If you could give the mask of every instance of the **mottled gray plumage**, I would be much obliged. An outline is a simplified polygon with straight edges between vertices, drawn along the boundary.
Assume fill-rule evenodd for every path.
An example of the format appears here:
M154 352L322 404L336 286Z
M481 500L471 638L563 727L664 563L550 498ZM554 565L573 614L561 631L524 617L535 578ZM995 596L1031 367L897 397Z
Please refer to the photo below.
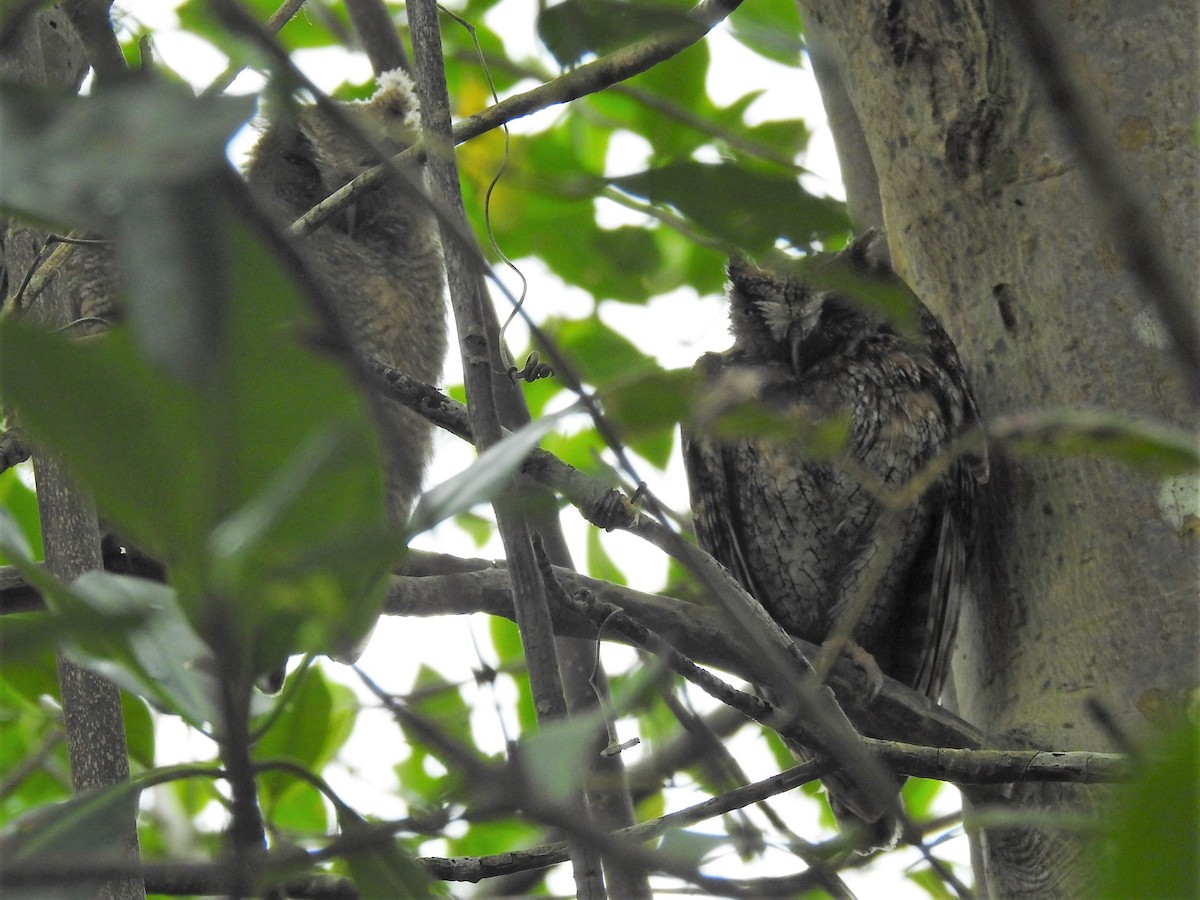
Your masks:
M737 258L728 267L732 349L703 356L696 366L715 403L754 400L788 418L818 421L843 416L849 423L848 465L810 459L792 442L756 437L717 440L703 433L683 435L695 530L700 544L725 565L787 631L810 642L821 643L847 608L864 592L868 562L882 554L881 576L852 632L853 641L873 656L883 672L936 700L943 686L961 604L968 589L968 561L973 548L975 483L985 472L982 459L961 459L905 513L891 540L881 533L882 508L854 471L864 469L889 488L900 489L953 439L979 421L975 402L954 346L934 317L889 269L882 236L870 231L840 254L810 257L801 272L766 271ZM856 284L878 289L910 306L914 321L908 329L847 296ZM873 817L864 843L884 845L895 841L895 821ZM833 777L830 799L839 817L857 818L855 804Z
M429 384L439 380L448 344L441 257L436 219L411 187L421 184L421 173L409 171L410 184L394 176L297 242L297 249L343 317L363 355L372 356ZM335 119L311 104L272 117L246 161L245 177L253 197L282 230L342 186L380 162L380 157ZM377 91L368 101L340 104L340 108L379 150L395 155L416 140L422 123L413 83L405 73L398 71L381 74ZM389 493L389 517L398 524L406 521L419 489L430 451L432 428L427 421L394 403L388 405L389 427L383 428ZM79 287L81 318L111 321L118 316L116 267L110 245L78 245L67 264Z
M378 359L428 384L439 380L447 347L442 258L436 220L412 186L421 184L421 173L409 171L409 184L393 176L296 243L299 255L334 304L362 355ZM310 104L271 118L247 160L245 178L255 200L281 230L381 159L335 119ZM389 400L381 428L388 490L388 516L395 525L406 522L420 488L431 447L432 427L428 421ZM394 155L412 143L420 131L419 105L410 79L402 71L382 74L376 93L365 102L341 104L341 109L378 149ZM85 319L111 321L121 315L116 306L117 268L110 244L79 245L68 261L72 279L79 284L80 316Z
M442 261L436 220L411 186L394 177L357 200L352 206L299 241L298 248L331 297L339 303L361 351L428 383L439 379L448 343L442 284ZM334 191L379 162L379 157L316 106L305 106L293 118L279 117L268 126L250 155L245 176L255 199L284 228ZM397 524L406 520L418 492L430 451L432 430L428 421L392 402L387 408L391 426L384 429L390 515ZM420 129L419 107L411 81L402 71L381 75L377 92L367 102L343 104L342 109L383 150L394 155L413 142Z

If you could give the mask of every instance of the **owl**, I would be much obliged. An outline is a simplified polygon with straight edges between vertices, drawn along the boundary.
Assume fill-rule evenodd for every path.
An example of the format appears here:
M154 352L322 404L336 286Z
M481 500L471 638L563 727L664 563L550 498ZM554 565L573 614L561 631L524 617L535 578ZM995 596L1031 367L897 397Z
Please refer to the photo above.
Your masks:
M424 181L421 171L410 171L406 180L393 175L302 238L295 238L296 251L339 313L359 355L373 357L426 383L435 383L441 375L448 342L443 282L443 261L436 219L426 200L417 193ZM243 175L254 200L281 232L325 198L380 161L379 154L321 106L302 104L291 110L273 111L248 157ZM431 450L433 426L424 418L392 401L386 401L380 425L387 489L387 513L391 524L404 525L418 494ZM422 123L413 81L402 70L380 74L376 93L365 101L339 104L340 111L379 151L397 154L417 139ZM69 262L80 285L80 315L83 322L106 323L120 319L117 261L110 245L103 242L79 246ZM161 566L114 535L107 536L107 555L118 567L162 573ZM264 683L276 689L284 676L276 671ZM352 662L362 648L356 646L339 657Z
M420 172L410 172L407 184L394 176L297 242L297 248L340 309L361 354L378 359L429 384L439 380L447 349L447 328L443 284L443 264L436 219L425 200L413 191L424 183ZM318 106L300 106L293 116L275 115L250 153L244 176L253 196L281 228L285 228L323 199L380 161L378 155ZM415 141L421 129L418 99L409 75L398 69L379 76L377 92L366 101L341 104L341 109L382 151L395 155ZM391 402L387 409L391 427L384 429L390 518L403 525L411 511L430 452L432 426L416 414Z
M872 656L882 672L936 700L942 691L974 548L976 485L986 478L986 458L962 456L894 521L879 499L883 491L900 489L979 420L976 402L954 345L936 319L890 269L883 235L871 230L837 254L817 254L789 267L762 268L737 257L728 266L732 349L697 361L698 375L709 403L752 401L779 425L760 434L726 437L685 429L683 445L696 536L700 545L724 565L788 633L821 644L852 606L861 610L849 634L854 645ZM830 802L840 822L858 824L862 849L893 844L898 833L894 816L866 820L834 776L826 781ZM822 423L841 423L848 435L839 454L814 456L785 432ZM897 316L883 314L881 299L899 307ZM872 304L855 299L855 293L873 298Z

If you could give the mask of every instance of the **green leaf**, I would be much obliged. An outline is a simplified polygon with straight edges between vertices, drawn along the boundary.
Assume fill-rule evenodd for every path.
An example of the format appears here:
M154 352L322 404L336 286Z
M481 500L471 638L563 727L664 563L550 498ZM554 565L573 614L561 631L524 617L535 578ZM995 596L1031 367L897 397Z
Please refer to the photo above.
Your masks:
M592 528L587 530L587 572L591 577L619 585L627 585L627 579L602 544L599 529Z
M658 98L656 102L641 104L633 129L649 141L654 151L653 158L656 162L686 158L700 146L709 142L709 137L691 125L691 119L711 117L717 111L706 91L711 57L707 42L698 41L677 54L628 80L625 84L634 89L647 91ZM679 110L677 116L663 115L663 108Z
M594 117L614 131L627 130L645 139L652 147L652 160L659 161L688 158L700 147L711 144L722 131L730 129L729 123L719 123L720 111L707 96L706 86L710 57L706 42L698 42L680 53L623 83L620 88L588 96L573 107Z
M211 805L215 803L220 803L225 800L213 780L206 778L185 778L171 781L168 785L180 807L188 817L196 817Z
M798 119L764 121L756 125L739 129L745 139L774 151L776 155L793 159L808 146L812 133L806 121Z
M486 12L492 8L498 0L470 0L466 5L455 10L461 18L470 23L469 28L447 20L442 32L443 53L446 59L469 60L474 61L463 65L448 65L446 73L451 101L462 108L462 114L473 113L488 102L481 98L487 81L480 67L474 64L480 49L486 60L515 60L506 48L503 38L484 21ZM487 74L498 93L502 96L523 78L525 70L519 65L489 65ZM462 106L466 97L475 100L475 105ZM497 23L505 22L506 17L501 17Z
M197 727L219 722L218 695L211 650L195 633L181 611L172 588L142 579L89 571L68 587L50 587L44 579L38 586L52 601L67 643L66 654L76 662L97 672L125 689L153 701L165 709L178 714Z
M650 429L629 438L628 445L633 451L659 469L665 471L675 446L676 430L673 426L665 426L655 429Z
M428 764L434 758L425 747L412 741L409 745L408 755L392 767L398 782L398 796L413 808L445 800L447 792L447 781L444 775L434 774Z
M740 247L751 254L766 252L781 238L798 247L805 247L824 237L846 231L850 224L843 204L824 198L817 198L802 189L793 174L725 162L713 164L681 159L637 174L611 179L612 184L619 189L657 204L669 205L692 220L697 226L728 243L730 247ZM757 198L751 207L746 204L745 197Z
M126 332L109 334L102 340L81 344L10 318L0 322L0 393L17 408L22 424L62 454L119 531L168 565L183 563L189 554L197 567L208 521L212 520L214 493L210 487L220 476L220 456L203 452L212 442L205 430L202 398L197 390L163 377L140 356ZM97 453L97 435L103 435L106 451Z
M18 468L12 467L0 474L0 507L8 512L25 538L31 550L30 555L35 561L44 558L41 540L40 517L36 495L21 479ZM7 564L7 559L0 553L0 564Z
M37 663L52 660L60 635L57 623L39 612L18 615L12 614L0 617L0 658L5 666Z
M639 453L660 467L664 466L673 446L675 427L695 390L696 378L691 369L661 370L638 373L609 385L603 391L601 396L605 411ZM647 447L638 440L648 438L666 438L666 447Z
M334 46L341 46L342 35L330 30L325 24L331 16L343 29L349 25L343 4L324 5L319 16L300 14L292 16L278 33L277 39L288 50ZM203 0L187 0L176 9L180 27L206 40L224 51L245 52L245 42L233 40L227 26L216 19L209 12L211 5ZM242 5L258 19L264 23L279 6L272 0L246 0Z
M549 338L556 342L560 350L573 365L582 382L603 387L616 379L627 379L637 373L659 369L658 364L634 345L628 338L612 329L596 315L572 320L552 317L543 324L543 329Z
M562 66L571 67L589 55L603 55L646 37L692 26L686 14L686 6L651 2L629 2L625 0L565 0L548 8L542 7L537 19L537 33L546 47Z
M316 667L309 667L301 676L300 687L286 695L286 708L273 719L273 724L253 747L255 760L285 759L312 771L320 771L332 756L327 751L327 735L332 707L332 698L324 677ZM268 813L290 787L298 785L294 775L281 772L267 772L260 779L261 803Z
M330 828L325 796L311 784L289 775L289 780L282 783L283 789L271 803L267 815L273 828L284 830L292 834L309 835L322 835Z
M46 696L56 696L55 662L52 652L42 665L20 664L11 659L5 645L0 652L0 722L0 771L5 773L6 789L0 800L0 823L5 823L33 807L66 799L71 794L65 737L60 720L47 715ZM37 754L41 764L26 770L22 778L16 776ZM4 617L0 622L0 633L7 634L12 617Z
M142 787L134 782L125 783L79 795L65 802L41 805L8 825L0 833L0 857L8 863L41 863L51 867L64 860L78 860L92 858L121 858L125 851L123 823L133 824ZM29 898L97 896L100 883L72 882L69 894L56 889L22 894Z
M146 770L154 767L154 760L156 741L155 723L147 703L139 697L123 692L121 696L122 719L125 726L127 744L131 759Z
M54 647L48 642L40 648L38 653L29 654L9 652L10 642L12 647L24 650L19 641L33 633L28 628L15 626L36 626L39 634L42 630L53 630L53 620L41 613L4 616L0 621L0 627L5 635L3 647L4 652L0 652L0 674L9 708L13 708L14 703L30 710L36 710L42 697L58 695L58 688L54 657Z
M229 486L222 511L232 513L244 504L264 504L253 514L270 522L258 542L240 544L240 560L252 563L239 570L247 577L236 584L220 584L221 596L232 598L234 618L242 617L256 641L256 675L269 669L286 649L287 634L296 630L296 649L345 654L368 631L377 616L387 575L403 546L384 526L384 490L378 445L362 398L338 363L316 353L304 335L312 314L300 301L307 295L291 262L286 264L245 229L235 229L229 239L233 293L230 309L229 346L223 388L211 398L221 423L215 423L208 450L221 460L223 483ZM293 494L281 483L293 477L301 481Z
M499 667L509 674L517 693L516 709L519 726L522 732L531 732L537 729L537 718L534 708L519 630L514 621L500 617L490 617L488 625L494 649L500 663Z
M943 782L915 777L909 777L903 786L902 793L905 808L911 818L918 821L928 818L932 804L937 797L943 790L947 789Z
M434 896L430 879L418 861L403 849L397 841L379 829L373 830L368 822L348 808L342 807L338 809L339 825L343 835L359 848L346 853L344 858L359 894L363 897L394 898L398 900Z
M354 729L361 704L355 692L349 686L327 680L326 685L331 697L331 710L325 748L326 758L332 760L345 745Z
M598 173L602 173L609 132L590 126L572 126L564 123L533 139L517 137L512 143L508 172L492 199L490 226L498 243L512 259L535 255L569 284L586 277L596 278L596 259L580 251L595 241L599 231L591 201L605 185ZM572 234L572 241L544 241L539 234ZM476 177L489 180L494 170L490 161L485 174ZM480 195L474 202L482 208L483 199Z
M663 816L668 811L664 795L661 790L653 794L649 794L638 800L635 807L636 821L649 821Z
M734 37L750 49L771 60L789 66L799 66L802 46L801 34L802 28L798 5L790 0L756 0L752 3L743 3L730 15L728 21Z
M603 712L596 710L570 719L552 721L534 732L523 737L519 744L518 753L528 790L536 792L543 803L568 806L581 788L584 776L590 769L589 758L596 753L596 729L603 724Z
M730 839L729 835L708 834L673 828L665 833L658 850L677 864L689 866L700 866L708 856L729 845Z
M24 578L42 594L55 617L58 637L67 655L122 687L179 714L196 726L217 722L216 685L211 673L212 655L181 613L173 589L155 582L97 571L85 573L68 587L28 558L27 549L9 516L0 509L0 545Z
M256 636L253 653L255 675L267 672L298 650L326 653L349 653L368 634L379 615L388 573L404 547L400 537L384 528L379 518L362 514L378 506L380 495L374 441L348 421L342 428L331 424L326 432L315 434L274 474L259 496L251 499L215 529L211 538L212 577L218 595L227 598L239 634Z
M1108 851L1100 895L1107 900L1131 897L1182 898L1200 896L1200 862L1195 850L1200 844L1200 732L1191 721L1164 736L1154 751L1142 754L1144 764L1133 783L1121 789L1121 798L1115 814L1105 818L1107 839L1099 844L1099 849Z
M447 841L449 852L454 855L467 856L477 856L521 850L536 844L542 833L537 827L516 819L502 819L493 821L471 821L466 831L459 837L450 837Z
M4 134L4 178L0 180L0 205L41 221L49 220L102 230L125 201L138 196L147 185L181 184L226 167L224 148L232 135L254 112L252 97L195 97L189 89L163 80L129 80L85 96L12 84L0 85L0 134Z
M465 746L471 745L472 739L469 717L470 712L458 687L429 666L422 665L419 669L409 696L409 703L413 709L437 724L446 736ZM453 760L442 760L450 768Z
M572 434L564 434L556 431L543 441L543 447L563 462L585 472L594 472L597 467L597 458L606 446L594 427L585 427Z
M583 288L598 299L612 299L633 303L644 303L656 290L654 284L664 263L659 245L652 231L643 227L624 226L614 229L591 229L581 234L582 243L575 245L575 257L580 265L572 272L571 283ZM611 265L612 260L620 260L620 266Z
M786 446L814 460L835 458L843 452L849 440L850 428L849 415L843 414L830 416L810 407L796 407L784 413L758 398L760 384L752 378L744 381L732 380L715 391L710 384L694 382L688 409L689 429L714 436L727 441L750 437Z
M919 327L915 294L900 280L862 273L846 258L825 253L793 258L774 251L767 255L762 264L762 268L773 270L816 291L833 291L870 312L884 317L902 331L915 332Z
M676 431L680 411L685 409L694 379L690 370L666 371L641 365L622 375L616 375L600 393L605 412L632 450L657 467L665 469L674 448Z
M1105 457L1151 477L1181 475L1200 471L1200 451L1192 434L1183 430L1110 412L1089 410L1051 410L1041 412L1008 416L989 432L991 437L1024 454L1085 455Z
M489 501L501 492L545 434L549 432L570 409L532 422L490 447L465 470L425 492L421 497L413 514L409 527L411 533L420 533L442 520L466 511L477 504Z
M181 241L128 267L129 297L153 297L161 286L188 283L199 251L205 275L188 291L167 291L179 304L146 304L193 309L168 326L134 303L131 329L119 328L85 347L11 321L0 326L0 388L32 432L63 456L119 532L166 564L194 628L222 652L226 674L249 678L267 671L296 649L346 653L368 632L378 613L385 578L403 544L384 528L382 475L377 444L363 401L338 363L312 350L308 285L290 252L266 238L260 223L241 222L236 188L217 178L209 186L218 205L162 205L163 231L176 227L181 235L210 222L194 242ZM145 234L123 224L117 231L120 254L132 258L147 240ZM176 369L172 361L187 357L199 373ZM105 437L105 452L96 452L98 434Z
M509 667L524 663L523 650L518 629L515 623L508 619L500 617L492 617L488 621L493 647L501 667Z
M458 776L459 768L454 759L446 757L441 750L425 742L422 734L413 732L401 721L401 729L407 734L410 751L408 758L394 768L401 784L401 795L414 807L430 806L448 801L467 801L466 785ZM439 727L446 736L465 748L472 746L469 710L458 687L431 668L423 665L419 670L412 689L408 692L408 702L411 707ZM450 774L435 774L428 763L436 760L436 769Z
M922 888L928 895L936 900L952 900L959 895L951 891L940 874L931 868L927 867L905 873L906 877L915 884Z
M469 536L477 549L483 547L496 531L495 522L484 516L468 511L454 517L454 523Z

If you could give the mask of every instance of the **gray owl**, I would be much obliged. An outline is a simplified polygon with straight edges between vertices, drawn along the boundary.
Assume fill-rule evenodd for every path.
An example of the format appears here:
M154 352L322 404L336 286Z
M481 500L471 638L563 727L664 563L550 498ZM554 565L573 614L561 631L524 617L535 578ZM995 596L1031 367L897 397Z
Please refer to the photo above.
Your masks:
M411 186L421 184L420 173L409 173L413 183L403 183L394 175L303 238L296 239L297 251L338 310L360 354L378 359L428 384L439 380L447 348L447 328L443 288L443 266L436 219ZM308 210L380 160L337 121L313 105L300 106L292 116L273 116L250 154L244 175L253 198L282 231ZM432 427L427 420L389 400L381 424L388 495L388 516L394 524L406 523L420 486L431 449ZM401 71L381 74L376 93L367 101L340 105L343 111L384 153L397 154L413 142L420 130L419 106L410 78ZM110 321L121 316L116 304L118 279L112 246L103 243L80 246L67 263L80 286L80 316L85 322ZM127 548L143 567L157 569L157 564L146 565L134 548ZM268 679L274 686L283 678L280 672ZM345 656L354 659L360 647Z
M428 384L439 380L447 348L447 330L437 223L425 202L395 176L358 199L351 207L298 241L298 249L341 310L361 353L372 356ZM279 117L267 127L252 152L245 173L252 194L281 227L286 227L330 194L379 162L379 158L315 106L305 106L292 118ZM432 428L426 420L394 403L388 406L389 427L384 428L390 516L398 524L408 520L430 452ZM386 153L397 154L411 144L420 131L419 105L409 76L400 70L381 74L377 91L368 101L344 104L341 109Z
M447 347L447 330L442 276L443 266L436 219L411 187L423 184L420 173L409 172L410 184L393 176L297 242L297 250L339 311L362 355L376 358L428 384L440 378ZM307 105L272 117L249 156L244 175L254 198L281 230L361 173L379 163L380 157L317 106ZM341 108L381 151L394 155L413 143L421 128L419 105L410 76L399 70L380 75L376 93L367 101L341 104ZM430 450L432 428L427 421L395 404L388 405L389 427L384 427L389 517L398 525L406 521L418 491ZM116 319L117 270L111 247L102 243L77 247L68 264L80 289L80 317L86 321Z
M975 401L954 346L936 319L890 270L883 237L872 230L852 243L843 253L808 257L804 270L784 275L735 258L728 268L732 349L700 358L696 366L709 397L740 392L786 420L798 416L809 422L842 418L848 425L847 465L807 458L795 443L758 437L717 439L705 434L684 434L684 452L696 534L701 546L718 559L790 634L820 644L845 610L864 592L869 560L874 574L882 573L851 633L852 642L875 658L881 672L937 700L944 683L974 544L976 482L987 478L984 459L961 458L903 514L899 526L882 535L883 507L861 481L863 469L889 489L900 489L956 437L979 422ZM859 824L863 848L894 844L898 824L890 814L869 820L834 776L825 781L832 806L842 824ZM896 324L846 292L858 283L876 287L910 306L912 323Z

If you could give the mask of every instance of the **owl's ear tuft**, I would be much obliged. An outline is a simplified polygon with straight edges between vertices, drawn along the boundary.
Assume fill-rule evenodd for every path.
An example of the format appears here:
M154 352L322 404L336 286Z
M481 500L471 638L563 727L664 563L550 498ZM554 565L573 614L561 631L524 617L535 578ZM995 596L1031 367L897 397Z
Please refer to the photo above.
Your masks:
M886 234L878 228L869 228L859 236L855 237L839 255L856 269L869 274L888 275L894 273Z
M744 279L753 274L761 274L761 270L757 267L749 257L741 254L735 254L730 257L726 267L726 272L730 280L735 283Z
M361 125L374 129L373 138L386 141L389 152L396 152L417 142L419 138L422 124L419 99L413 82L409 74L399 68L381 74L377 80L377 89L370 99L349 105L347 110L356 115Z

